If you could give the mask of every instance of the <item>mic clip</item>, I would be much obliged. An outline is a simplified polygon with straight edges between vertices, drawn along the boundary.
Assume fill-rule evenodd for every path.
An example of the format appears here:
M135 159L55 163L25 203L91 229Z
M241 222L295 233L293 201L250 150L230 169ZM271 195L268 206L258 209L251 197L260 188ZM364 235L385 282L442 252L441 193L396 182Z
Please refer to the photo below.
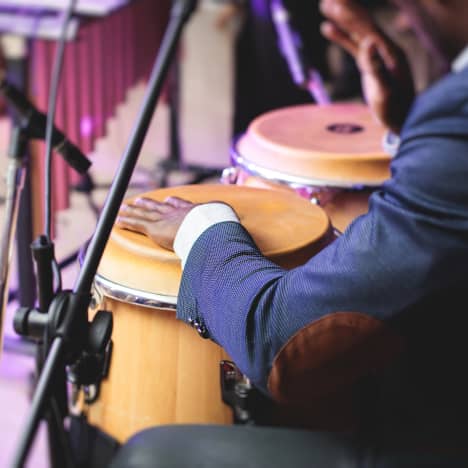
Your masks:
M47 116L35 108L31 102L13 85L4 79L0 83L0 92L4 95L8 102L14 109L16 113L18 124L28 138L44 140L46 136ZM52 148L61 155L69 165L79 173L84 174L88 170L91 165L91 161L80 151L78 147L69 141L62 131L61 131L54 126L52 134Z

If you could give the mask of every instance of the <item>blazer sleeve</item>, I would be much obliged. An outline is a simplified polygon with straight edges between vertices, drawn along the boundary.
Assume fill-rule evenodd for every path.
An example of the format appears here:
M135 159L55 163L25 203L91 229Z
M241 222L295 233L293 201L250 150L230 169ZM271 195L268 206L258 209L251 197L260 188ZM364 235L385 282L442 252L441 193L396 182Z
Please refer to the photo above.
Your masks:
M251 237L241 225L231 222L219 223L203 233L193 246L184 269L178 300L178 318L188 322L198 321L206 331L206 335L224 347L242 371L259 387L281 401L308 399L313 394L323 394L353 381L366 373L387 365L403 348L402 337L395 324L401 313L426 298L430 291L443 290L468 274L467 240L468 236L468 114L462 104L449 125L438 131L438 116L415 119L415 125L405 130L399 152L392 164L392 178L370 197L369 212L352 223L345 233L302 266L289 271L283 270L262 256Z

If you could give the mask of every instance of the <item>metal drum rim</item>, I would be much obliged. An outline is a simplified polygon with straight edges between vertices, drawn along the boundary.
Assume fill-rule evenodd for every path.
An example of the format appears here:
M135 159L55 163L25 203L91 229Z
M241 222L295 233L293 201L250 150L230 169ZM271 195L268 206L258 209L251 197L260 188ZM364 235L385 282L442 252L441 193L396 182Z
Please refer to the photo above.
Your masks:
M316 179L292 175L272 169L265 168L249 161L237 151L237 145L239 141L245 134L236 137L231 146L231 162L241 168L247 170L252 176L258 176L271 181L288 185L294 188L306 188L315 186L322 187L345 189L362 189L366 187L373 188L381 187L382 182L370 183L369 181L357 182L337 182L336 180Z
M110 280L97 273L95 277L95 287L100 295L126 303L149 308L175 311L177 304L177 296L171 296L132 288Z

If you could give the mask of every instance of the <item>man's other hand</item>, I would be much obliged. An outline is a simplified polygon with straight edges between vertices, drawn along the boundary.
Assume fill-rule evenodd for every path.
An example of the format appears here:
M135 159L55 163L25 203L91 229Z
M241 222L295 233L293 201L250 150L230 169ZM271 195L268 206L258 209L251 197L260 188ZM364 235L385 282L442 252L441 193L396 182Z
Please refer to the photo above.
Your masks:
M344 48L354 57L360 70L364 95L369 106L381 123L398 135L414 98L414 87L410 68L403 52L378 26L366 8L360 5L355 0L322 0L320 4L321 11L327 20L322 24L321 29L323 35Z

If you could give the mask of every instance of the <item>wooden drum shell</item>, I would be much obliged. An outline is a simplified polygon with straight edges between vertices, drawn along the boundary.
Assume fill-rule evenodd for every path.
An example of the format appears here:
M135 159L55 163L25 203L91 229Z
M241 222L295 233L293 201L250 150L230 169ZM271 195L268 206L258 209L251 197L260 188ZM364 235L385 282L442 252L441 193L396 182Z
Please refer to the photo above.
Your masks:
M113 349L109 375L103 382L99 399L87 408L88 421L121 442L138 431L155 425L185 423L228 424L232 422L231 410L221 400L219 361L229 358L221 347L210 341L201 339L195 331L175 318L175 307L181 274L180 262L174 253L161 248L141 234L114 228L99 267L95 287L104 296L98 308L112 311L114 320ZM332 239L329 219L322 209L291 193L274 192L238 186L202 185L157 190L143 195L151 198L162 200L169 195L178 196L197 203L218 200L231 204L263 252L271 259L285 268L291 268L304 263ZM138 299L148 295L155 298L152 308L138 304ZM112 284L121 295L103 291L104 284ZM161 299L162 306L155 305Z
M222 403L219 380L219 361L229 358L221 347L208 340L202 340L195 331L176 319L174 311L141 307L105 297L101 307L112 311L114 320L112 361L108 378L103 382L100 397L87 411L88 421L121 442L143 429L158 425L184 423L206 423L229 424L233 421L230 408Z

